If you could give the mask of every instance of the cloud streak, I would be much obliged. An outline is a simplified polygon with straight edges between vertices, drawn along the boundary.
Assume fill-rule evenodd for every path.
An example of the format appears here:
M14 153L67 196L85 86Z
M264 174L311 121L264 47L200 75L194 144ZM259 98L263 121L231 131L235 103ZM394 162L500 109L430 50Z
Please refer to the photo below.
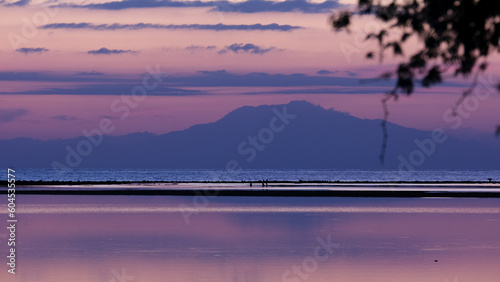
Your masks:
M342 76L357 77L358 75L359 74L351 71L338 71L320 70L316 72L319 75L331 75L335 74L338 76Z
M138 53L137 51L129 50L111 49L109 49L104 47L97 50L91 50L87 52L88 54L95 55L105 55L122 54L127 53L134 54Z
M132 89L136 86L143 82L142 80L132 83L128 80L127 82L118 83L102 84L79 85L75 85L71 87L65 87L43 88L32 90L13 92L0 92L0 94L34 95L125 95L130 94ZM204 92L179 88L168 87L160 85L159 86L147 94L151 96L182 96L199 95L204 94ZM63 120L60 117L59 120Z
M218 52L220 54L224 54L230 52L237 53L244 53L259 54L261 55L277 49L275 47L271 47L265 48L252 44L248 43L246 44L240 44L236 43L225 47Z
M190 51L192 51L190 52L201 50L215 50L216 48L217 47L212 45L208 46L192 45L189 46L184 49Z
M42 47L32 48L23 47L25 48L19 48L14 51L25 54L31 54L36 53L41 54L42 52L46 52L50 50Z
M23 7L29 5L31 1L32 0L20 0L15 2L9 3L5 3L5 1L0 1L0 4L4 4L3 5L8 7L11 6Z
M281 51L284 49L279 49L275 47L263 47L253 44L249 43L243 44L245 43L233 43L235 44L228 45L224 47L219 49L215 46L211 45L210 46L192 45L184 48L186 50L191 52L200 51L217 51L218 54L223 55L228 53L243 54L257 54L262 55L269 52L274 50Z
M304 0L269 1L263 0L247 0L249 1L237 2L237 3L225 1L217 1L213 2L217 8L213 9L220 12L234 12L247 13L270 12L290 12L313 13L330 13L333 9L341 7L338 1L328 0L321 3L315 3Z
M112 10L120 10L127 9L173 7L180 8L213 7L212 11L225 12L253 13L264 12L291 12L314 13L329 13L335 9L343 6L336 0L327 0L321 3L315 3L304 0L287 0L279 2L268 0L249 0L235 3L230 1L188 1L166 0L125 0L121 1L115 1L103 3L96 3L79 5L77 4L61 4L60 7L83 8L91 9Z
M242 24L238 25L214 24L170 24L166 25L162 24L142 23L132 24L120 24L116 23L110 24L96 24L85 22L80 23L53 23L40 26L41 29L84 29L101 31L106 30L131 30L154 29L179 30L202 30L225 31L239 30L242 31L291 31L297 29L303 28L299 26L283 25L274 23L270 24L254 24L250 25Z
M238 74L222 70L215 71L199 71L197 75L185 76L179 77L169 76L163 79L165 82L178 87L240 87L283 87L334 86L359 86L359 80L354 78L309 75L300 73L288 74L272 74L261 72L255 72L243 74ZM383 81L385 83L390 84L390 82Z
M319 75L330 75L336 73L337 71L321 70L320 70L316 72Z
M302 89L296 89L296 93L369 93L381 93L379 87L391 88L395 80L381 80L368 85L361 83L359 79L351 76L309 75L301 73L287 74L273 74L258 72L240 74L229 72L225 70L218 70L214 71L199 71L195 74L179 75L162 75L162 83L158 88L151 92L151 95L166 96L207 95L204 91L189 89L196 87L302 87ZM136 85L142 83L142 75L116 77L110 74L92 75L83 75L76 73L70 74L66 73L10 72L0 72L0 81L36 81L53 82L56 86L49 88L43 88L13 92L0 92L0 94L30 94L49 95L53 94L64 95L114 95L127 94ZM465 87L464 83L448 82L442 86L451 87ZM61 87L57 86L58 82L67 83L72 83L75 85ZM293 93L290 90L279 90L273 93L280 94ZM329 87L339 87L335 91Z
M108 83L115 82L124 82L129 81L130 78L125 78L115 77L111 75L106 75L102 73L97 73L94 75L88 75L91 73L85 72L72 73L58 72L38 72L30 71L26 72L8 71L0 71L0 81L26 81L59 82L104 82Z

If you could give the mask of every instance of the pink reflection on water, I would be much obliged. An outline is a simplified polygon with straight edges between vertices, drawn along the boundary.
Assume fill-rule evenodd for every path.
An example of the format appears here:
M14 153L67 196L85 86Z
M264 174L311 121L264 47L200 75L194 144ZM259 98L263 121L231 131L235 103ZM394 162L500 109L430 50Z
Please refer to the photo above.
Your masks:
M64 208L101 205L105 207L128 208L147 206L178 207L179 204L192 205L192 197L139 197L85 196L81 197L59 196L25 196L20 201L18 240L18 273L15 280L5 270L0 275L1 281L113 281L120 281L115 275L124 275L134 281L440 281L498 281L500 256L500 214L487 212L499 207L499 199L329 199L241 198L233 197L212 199L207 207L242 206L258 210L267 208L267 212L201 212L192 215L190 224L186 224L180 212L150 212L96 213L23 213L21 208L28 209L40 205L59 206ZM353 208L376 207L381 209L400 208L454 208L459 212L453 213L355 212L340 210L328 212L307 212L308 208L349 206ZM312 266L306 263L315 258L315 250L322 247L318 240L329 241L339 244L328 257ZM302 207L304 212L272 212L269 207ZM282 276L289 269L289 275Z

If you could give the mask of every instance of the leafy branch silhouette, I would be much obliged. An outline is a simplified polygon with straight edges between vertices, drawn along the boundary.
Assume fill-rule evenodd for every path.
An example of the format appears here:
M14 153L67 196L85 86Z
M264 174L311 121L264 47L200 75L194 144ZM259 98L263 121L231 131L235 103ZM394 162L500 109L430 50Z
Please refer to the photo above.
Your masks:
M388 79L395 78L396 82L393 89L386 93L381 102L383 110L382 130L383 136L381 152L379 157L382 164L384 163L388 137L387 124L389 113L387 102L392 99L397 100L400 93L409 96L414 92L415 83L419 82L424 87L431 87L440 83L446 79L458 77L467 78L472 76L471 85L464 91L453 106L453 112L456 116L458 108L477 86L479 75L487 70L488 66L487 59L491 54L500 52L499 40L500 36L500 0L431 0L393 1L388 4L383 4L379 1L369 0L359 0L355 11L341 11L330 16L330 23L335 31L345 30L349 31L353 15L374 15L376 19L386 24L387 28L383 28L378 31L367 35L365 40L375 40L378 44L378 52L370 51L366 53L366 59L374 59L378 57L379 62L383 62L385 53L390 49L395 56L403 56L410 38L416 38L422 45L406 60L399 64L394 71L382 73L378 79ZM495 135L500 137L500 125L496 125ZM450 70L454 71L448 78L443 75ZM389 34L398 34L397 39L390 38ZM500 83L495 86L500 92Z

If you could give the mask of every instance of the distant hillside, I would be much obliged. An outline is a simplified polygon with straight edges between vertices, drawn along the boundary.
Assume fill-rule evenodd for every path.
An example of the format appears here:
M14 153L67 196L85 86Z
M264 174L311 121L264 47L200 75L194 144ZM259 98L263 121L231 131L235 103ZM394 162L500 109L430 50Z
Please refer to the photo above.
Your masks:
M105 136L102 143L97 146L92 146L92 152L85 157L77 152L80 145L80 152L87 154L83 145L85 138L43 141L23 138L0 141L0 163L1 167L34 168L50 168L55 161L63 166L85 168L206 168L225 169L226 167L247 169L266 168L285 169L289 168L314 169L374 169L385 168L392 169L402 166L407 170L410 166L416 169L500 169L500 147L490 144L484 144L473 141L440 136L434 136L436 140L445 142L432 141L433 133L404 127L389 123L388 128L390 135L385 165L381 166L378 158L381 142L380 120L372 120L360 119L332 109L326 109L304 101L295 101L285 105L268 105L238 108L215 123L196 125L185 130L161 135L154 135L150 133L139 133L122 136Z

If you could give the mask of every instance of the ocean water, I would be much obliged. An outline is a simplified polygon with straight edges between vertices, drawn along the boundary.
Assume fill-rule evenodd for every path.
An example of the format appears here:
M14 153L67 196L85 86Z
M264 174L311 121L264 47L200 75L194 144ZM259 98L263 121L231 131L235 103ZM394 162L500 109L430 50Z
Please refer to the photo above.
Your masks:
M382 181L486 181L490 178L494 181L500 181L500 170L447 170L415 171L371 170L244 170L238 171L177 169L179 170L143 169L79 169L71 171L60 171L49 169L18 169L15 173L16 180L71 181L178 181L257 181L264 179L272 181L365 181L373 182ZM7 180L7 170L0 175L1 180Z
M0 230L1 249L4 265L0 281L51 282L55 281L124 282L320 282L331 281L354 282L464 282L469 281L500 282L500 199L420 198L416 199L380 198L295 198L215 197L201 201L195 196L158 197L144 196L87 196L19 195L17 199L17 272L15 276L7 273L5 261L8 254L7 229ZM0 207L0 215L5 218L7 210L6 200Z
M479 281L484 282L498 282L500 275L500 198L424 198L248 197L176 196L138 196L34 195L16 194L16 276L9 274L4 260L4 271L0 272L0 282L23 281L162 282L168 281L189 282L303 282L343 281L348 282L418 282L422 281L449 282ZM255 181L261 179L278 180L371 181L475 181L500 180L500 171L421 171L400 173L396 171L326 170L246 170L235 174L214 170L79 170L61 173L50 170L28 169L14 172L18 180L161 181ZM6 242L10 235L5 227L0 233L0 255L5 258L10 254ZM0 217L8 218L7 195L0 204Z

